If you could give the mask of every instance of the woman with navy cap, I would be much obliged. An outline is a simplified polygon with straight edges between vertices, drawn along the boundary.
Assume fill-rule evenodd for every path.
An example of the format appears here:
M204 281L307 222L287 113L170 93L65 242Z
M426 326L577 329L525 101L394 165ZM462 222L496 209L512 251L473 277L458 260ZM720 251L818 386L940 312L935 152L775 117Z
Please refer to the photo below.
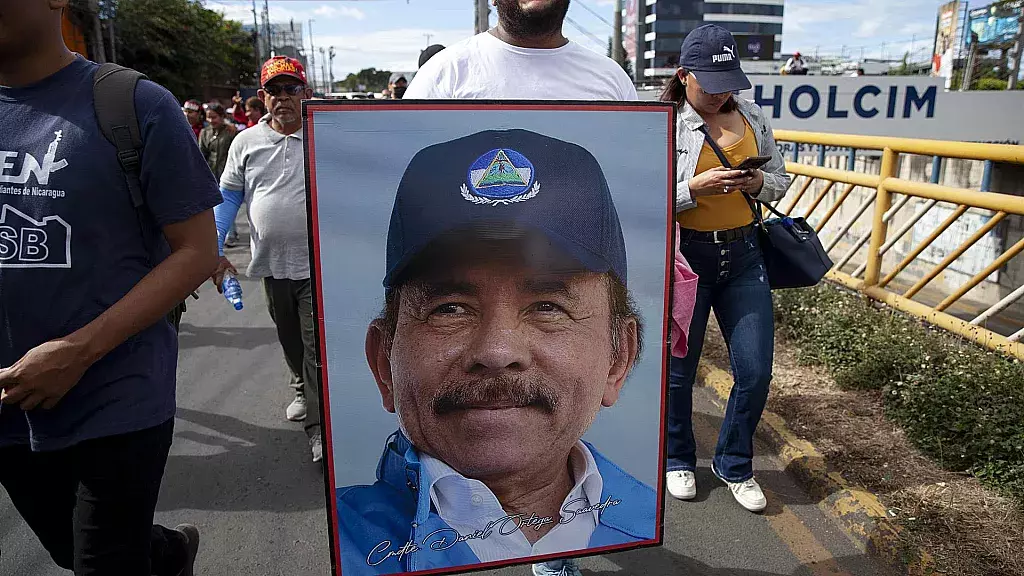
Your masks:
M753 436L766 403L772 372L774 337L772 299L749 197L768 202L780 199L791 184L767 118L758 105L735 94L752 86L741 69L735 40L729 31L715 25L705 25L691 32L683 42L679 69L667 84L661 99L679 104L677 128L677 215L681 251L699 277L697 298L689 335L690 348L685 358L672 357L669 390L667 488L672 496L686 501L696 496L696 447L692 429L692 390L710 312L713 308L729 350L734 383L712 462L712 473L728 485L736 500L746 509L757 513L766 507L765 496L752 474ZM770 157L759 169L733 169L747 158Z

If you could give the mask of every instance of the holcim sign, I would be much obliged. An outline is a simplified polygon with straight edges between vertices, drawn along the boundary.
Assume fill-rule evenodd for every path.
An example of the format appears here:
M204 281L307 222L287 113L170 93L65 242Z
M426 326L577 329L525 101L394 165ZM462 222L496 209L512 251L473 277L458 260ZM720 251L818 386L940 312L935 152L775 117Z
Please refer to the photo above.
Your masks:
M817 132L1016 144L1024 142L1024 115L1010 111L1024 110L1024 91L991 91L945 92L942 78L886 76L841 77L823 76L751 76L752 89L740 94L756 102L765 110L775 128ZM644 97L650 99L658 98L655 92L646 92Z

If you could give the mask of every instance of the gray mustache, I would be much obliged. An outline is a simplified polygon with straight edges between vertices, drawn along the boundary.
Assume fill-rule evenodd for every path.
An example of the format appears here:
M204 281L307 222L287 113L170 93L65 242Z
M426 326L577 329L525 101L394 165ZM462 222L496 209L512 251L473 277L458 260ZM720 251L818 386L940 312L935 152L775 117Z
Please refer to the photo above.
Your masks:
M434 414L439 416L485 404L510 404L515 406L539 408L549 413L553 413L559 404L558 398L545 386L535 381L509 375L503 375L499 377L450 383L436 393L431 403Z

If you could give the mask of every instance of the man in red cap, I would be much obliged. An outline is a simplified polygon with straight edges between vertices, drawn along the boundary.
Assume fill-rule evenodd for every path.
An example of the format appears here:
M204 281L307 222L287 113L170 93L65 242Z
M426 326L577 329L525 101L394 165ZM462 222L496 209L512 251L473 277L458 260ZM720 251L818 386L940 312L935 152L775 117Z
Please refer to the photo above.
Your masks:
M280 56L269 59L262 67L260 96L269 113L254 126L240 133L232 143L220 184L224 202L215 212L217 222L221 260L213 281L219 287L226 271L236 272L231 262L224 256L223 247L226 234L244 200L251 232L252 259L248 269L248 277L262 279L270 314L275 323L287 364L291 371L295 398L286 410L286 419L294 421L304 421L313 461L318 463L322 458L320 427L318 374L315 363L315 327L309 265L301 111L301 101L312 97L302 64L295 59Z

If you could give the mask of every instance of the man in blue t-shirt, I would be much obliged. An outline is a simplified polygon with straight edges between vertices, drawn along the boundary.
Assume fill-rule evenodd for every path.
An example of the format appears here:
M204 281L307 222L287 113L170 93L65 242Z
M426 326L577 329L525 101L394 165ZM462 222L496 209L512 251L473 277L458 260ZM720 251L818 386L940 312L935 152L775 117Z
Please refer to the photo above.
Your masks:
M165 315L216 270L219 255L212 208L220 202L218 187L172 94L152 82L139 82L134 97L142 137L141 182L145 206L136 212L114 146L104 138L95 115L92 86L97 65L70 52L62 42L61 15L69 0L21 0L0 3L0 338L0 484L57 564L82 575L192 576L199 534L193 525L172 530L151 524L173 432L177 337Z

